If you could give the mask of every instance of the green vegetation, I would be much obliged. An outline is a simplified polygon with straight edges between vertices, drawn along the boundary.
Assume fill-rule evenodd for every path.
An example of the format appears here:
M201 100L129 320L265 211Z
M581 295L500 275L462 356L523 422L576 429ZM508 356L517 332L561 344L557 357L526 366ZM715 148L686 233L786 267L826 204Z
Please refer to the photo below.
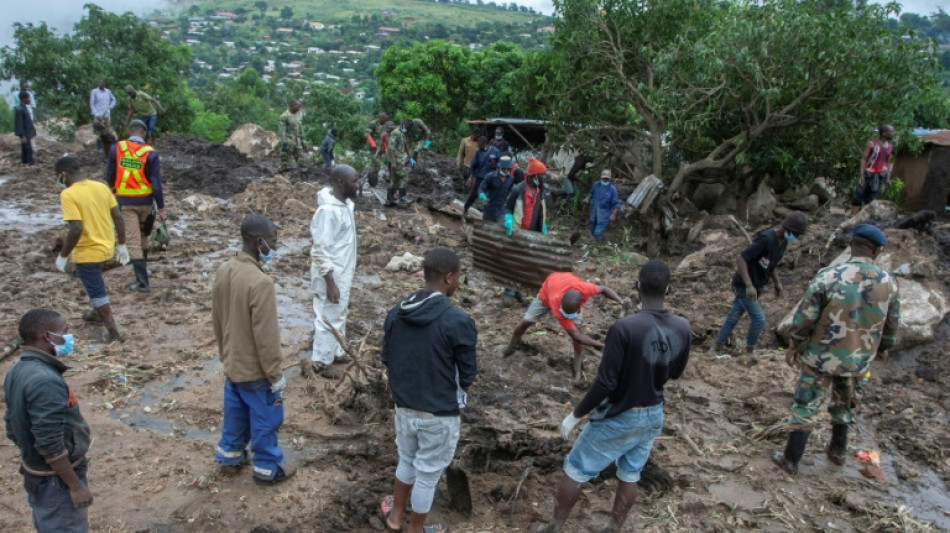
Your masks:
M12 133L14 130L14 116L13 109L6 104L6 102L0 102L0 133Z
M15 47L0 49L0 79L14 77L31 81L33 91L45 97L40 100L51 115L72 119L77 125L89 122L88 96L97 78L102 76L111 85L118 101L114 115L124 121L127 99L124 91L116 89L130 82L161 101L167 112L159 120L159 128L176 131L188 131L193 118L186 79L189 71L190 49L184 46L175 46L158 38L148 24L130 13L119 15L109 13L94 5L88 3L86 16L76 24L72 32L58 35L44 23L38 26L14 24Z

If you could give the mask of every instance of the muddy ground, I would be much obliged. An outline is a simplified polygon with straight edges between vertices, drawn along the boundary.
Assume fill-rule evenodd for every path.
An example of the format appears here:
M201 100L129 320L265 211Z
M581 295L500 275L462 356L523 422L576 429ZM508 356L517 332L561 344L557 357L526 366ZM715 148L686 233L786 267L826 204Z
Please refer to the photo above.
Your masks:
M71 147L41 140L37 168L19 169L14 145L0 140L0 277L0 343L14 340L17 319L26 309L42 306L63 311L78 342L67 377L94 432L88 479L97 500L89 512L94 531L380 531L377 501L390 490L396 459L388 401L378 388L351 400L351 390L323 379L302 376L296 362L312 338L308 226L324 171L275 178L273 162L254 163L230 148L169 137L155 144L163 157L173 242L150 257L153 290L146 296L124 290L133 280L130 267L109 269L105 277L125 344L103 344L101 330L80 320L88 301L77 278L56 272L52 261L64 235L51 163ZM706 227L722 230L723 248L701 267L676 278L668 305L691 320L694 333L693 357L683 378L667 386L666 427L653 452L654 461L672 477L673 487L662 493L642 493L625 530L674 531L790 530L847 531L950 530L948 396L950 324L942 324L936 342L900 353L875 366L850 449L880 449L887 483L863 478L854 459L842 468L830 466L822 453L830 428L814 432L798 477L782 475L769 461L767 453L782 446L784 433L770 430L788 414L796 373L786 366L775 336L767 333L755 358L710 359L705 351L729 308L732 259L745 240L734 226L709 219ZM526 337L529 347L504 360L500 351L524 309L501 304L501 285L474 270L464 231L454 220L429 211L421 201L404 210L384 209L368 191L357 203L360 257L347 336L376 377L381 370L373 362L385 312L422 283L417 275L383 269L391 257L446 245L460 252L468 278L455 299L479 324L479 376L464 414L458 461L471 480L474 509L469 516L451 510L445 484L440 484L431 518L449 523L455 531L524 531L550 515L561 463L569 448L555 432L559 422L585 390L572 384L568 343L554 321L543 322ZM288 382L281 442L301 458L298 476L276 487L257 487L247 471L233 478L217 474L212 452L220 430L222 378L210 323L210 291L215 267L234 253L238 244L237 222L251 211L268 214L280 223L280 249L271 269L277 284ZM597 246L584 237L577 243L576 273L631 295L636 273L630 262L644 239L641 224L632 219L611 229L609 242ZM837 208L818 222L782 266L786 294L764 299L770 331L795 303L817 267L843 248L842 243L818 256L843 211ZM0 446L0 531L29 531L29 511L18 470L18 450L5 439ZM595 530L606 523L616 481L608 471L586 489L567 526L568 532ZM452 161L434 158L414 173L413 193L445 200L451 196ZM594 299L584 315L594 338L602 338L618 310L613 303ZM661 252L671 266L702 245L685 242L685 230L699 222L700 214ZM949 243L947 222L938 220L937 237L919 236L934 247ZM96 153L80 153L90 175L102 174ZM580 223L562 213L552 228L569 233ZM587 382L595 372L599 356L589 352L585 365ZM16 360L15 354L0 363L4 374Z

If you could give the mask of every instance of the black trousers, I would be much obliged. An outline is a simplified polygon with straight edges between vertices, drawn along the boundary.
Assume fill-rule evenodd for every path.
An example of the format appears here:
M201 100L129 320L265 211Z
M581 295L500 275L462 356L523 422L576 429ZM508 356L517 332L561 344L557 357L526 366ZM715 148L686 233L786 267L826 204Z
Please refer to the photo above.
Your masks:
M32 140L28 140L27 142L21 142L21 163L26 164L31 164L31 165L35 163L34 157L34 153L32 145Z
M479 188L482 182L482 178L471 177L472 184L472 188L465 202L463 210L465 213L470 208L477 198L479 193L478 194Z

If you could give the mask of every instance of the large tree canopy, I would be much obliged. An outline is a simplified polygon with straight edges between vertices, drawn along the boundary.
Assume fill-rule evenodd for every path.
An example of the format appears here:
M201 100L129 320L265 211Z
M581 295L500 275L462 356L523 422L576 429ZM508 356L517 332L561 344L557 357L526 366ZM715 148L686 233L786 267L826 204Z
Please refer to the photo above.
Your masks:
M99 77L104 78L117 97L118 103L113 116L125 120L126 97L122 88L129 83L160 100L167 111L158 123L161 129L187 131L193 118L186 81L189 70L190 49L186 46L174 46L159 38L157 32L131 13L120 15L112 14L92 4L86 4L87 13L75 26L72 33L58 34L45 24L15 24L15 46L0 49L0 78L17 78L30 81L42 105L54 115L71 118L78 124L92 121L88 106L89 93Z
M873 126L886 121L900 126L923 125L921 119L946 120L946 98L939 90L940 69L934 43L887 30L887 16L895 6L833 7L821 1L776 0L725 2L714 0L554 0L559 14L548 65L553 82L545 83L551 116L565 125L564 135L582 145L602 145L609 141L647 146L646 156L633 163L642 171L663 176L673 191L708 170L724 170L741 190L751 191L767 172L777 181L791 184L819 176L845 181L857 176L857 157ZM685 164L665 166L666 142L684 156Z

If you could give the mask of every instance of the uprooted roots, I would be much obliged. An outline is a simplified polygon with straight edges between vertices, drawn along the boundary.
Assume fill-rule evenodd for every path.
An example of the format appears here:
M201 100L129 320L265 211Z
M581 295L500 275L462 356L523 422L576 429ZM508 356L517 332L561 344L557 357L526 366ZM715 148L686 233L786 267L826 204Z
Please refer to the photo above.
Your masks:
M367 345L368 333L362 340L358 349L354 351L335 327L325 321L325 323L344 350L353 360L342 369L343 378L323 388L321 409L328 417L332 425L343 424L347 425L380 422L387 418L392 409L392 402L388 388L385 370L378 361L379 347Z

